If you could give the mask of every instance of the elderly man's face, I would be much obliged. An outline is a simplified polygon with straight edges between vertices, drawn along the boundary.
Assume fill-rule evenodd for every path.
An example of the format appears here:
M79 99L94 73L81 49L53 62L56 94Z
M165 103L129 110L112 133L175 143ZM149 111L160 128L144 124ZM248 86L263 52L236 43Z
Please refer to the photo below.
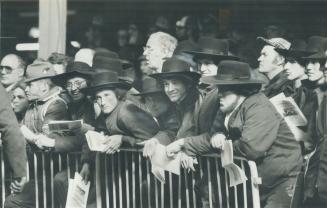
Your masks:
M118 99L116 95L115 91L107 89L99 91L96 94L96 101L98 105L99 105L101 110L104 114L108 114L112 112L118 104Z
M47 91L47 87L48 87L44 80L36 80L38 81L33 81L27 84L27 86L25 90L25 92L29 101L37 100L41 98Z
M186 97L187 91L187 87L184 82L178 79L165 79L164 82L164 90L171 102L175 103L179 103Z
M68 93L74 102L76 102L81 100L86 96L80 90L87 87L87 81L85 78L79 77L74 77L72 78L67 80L66 83L66 88Z
M13 109L15 113L21 113L26 111L28 107L28 99L26 95L24 90L18 87L13 92L12 102L11 102Z
M202 77L210 76L214 76L217 75L218 67L212 60L206 59L200 59L199 62L200 74L201 72Z
M267 45L262 48L260 56L258 59L259 63L259 72L264 73L269 73L275 70L278 66L278 59L279 55L274 49L272 46Z
M317 61L311 61L307 64L306 69L306 73L308 77L309 80L312 81L316 81L320 80L323 76L323 72L320 70L320 66L321 67L319 62Z
M153 68L160 69L164 58L166 58L165 55L166 54L162 51L164 50L161 45L159 41L154 39L150 37L144 49L144 53L143 54L145 57L147 61L149 67Z
M21 67L19 61L15 56L9 55L10 56L5 56L2 60L0 64L1 76L1 82L4 86L8 86L20 80L22 77L24 73L24 69L22 68Z
M292 59L287 61L284 67L286 73L287 79L292 80L293 80L304 77L305 75L305 67L298 63L296 60Z

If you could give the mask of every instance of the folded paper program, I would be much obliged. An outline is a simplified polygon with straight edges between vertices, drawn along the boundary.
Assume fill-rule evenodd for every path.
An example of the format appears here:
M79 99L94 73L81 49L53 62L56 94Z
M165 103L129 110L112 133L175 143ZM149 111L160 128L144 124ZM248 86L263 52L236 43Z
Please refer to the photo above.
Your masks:
M104 142L106 141L106 137L102 134L98 132L89 130L86 134L85 134L88 145L91 151L105 152L104 151L105 147Z
M152 169L152 173L153 173L155 177L163 183L165 182L165 172L163 171L167 171L173 173L177 175L180 175L180 173L181 153L177 153L174 157L168 157L166 153L166 149L164 145L160 144L156 145L155 153L151 158Z
M74 179L69 179L68 193L67 195L66 208L86 208L87 202L90 186L90 182L87 182L87 184L85 184L80 175L76 172L75 171L75 175Z
M60 132L71 131L73 127L74 128L81 128L82 124L83 124L83 120L76 120L70 121L62 120L59 120L55 121L51 121L48 123L49 131L52 132Z
M299 128L297 127L306 126L307 124L307 120L298 106L292 97L286 97L283 92L279 94L271 98L270 97L270 101L274 106L279 114L283 117L297 141L300 141L304 139L305 133Z
M233 150L232 141L230 140L226 140L224 144L224 147L222 151L221 158L222 165L225 169L227 172L229 176L229 181L230 187L235 186L242 183L246 182L247 178L245 175L245 172L238 166L233 162Z

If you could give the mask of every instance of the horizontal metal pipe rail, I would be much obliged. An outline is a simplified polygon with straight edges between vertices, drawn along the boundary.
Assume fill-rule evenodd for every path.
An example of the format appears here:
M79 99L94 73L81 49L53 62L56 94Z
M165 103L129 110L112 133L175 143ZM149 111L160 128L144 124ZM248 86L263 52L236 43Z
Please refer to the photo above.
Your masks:
M96 203L98 208L107 207L119 208L150 207L162 208L171 207L178 207L195 208L201 205L212 208L212 207L259 208L260 204L259 191L257 183L258 175L255 163L242 158L235 157L234 162L245 172L248 179L246 183L233 187L229 187L228 176L221 163L219 154L211 154L202 156L198 158L199 165L196 168L196 172L188 172L183 169L180 176L175 175L170 173L166 173L166 184L161 184L151 173L151 163L143 157L140 149L122 149L113 155L108 155L101 153L96 153L94 180L90 182L95 183ZM68 178L72 178L75 171L80 171L81 166L80 161L80 152L65 154L41 152L34 152L32 160L29 160L28 169L28 179L34 179L35 187L36 207L55 207L54 184L54 178L55 174L64 170L68 170ZM9 171L3 157L3 152L0 148L1 174L1 203L4 204L4 199L9 193L9 185L11 180Z

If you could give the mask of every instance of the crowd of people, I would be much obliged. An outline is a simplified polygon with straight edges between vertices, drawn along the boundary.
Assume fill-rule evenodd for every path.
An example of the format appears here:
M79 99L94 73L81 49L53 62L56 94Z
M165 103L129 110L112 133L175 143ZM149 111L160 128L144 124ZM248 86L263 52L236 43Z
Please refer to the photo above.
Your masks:
M156 154L154 147L160 143L166 146L166 153L170 158L181 151L182 168L195 170L195 157L212 152L223 151L225 140L232 140L234 154L255 162L262 181L260 188L261 206L267 208L290 207L297 184L303 184L299 192L305 196L297 203L303 207L324 207L327 203L326 139L327 131L327 37L312 36L305 40L299 39L288 41L275 25L267 27L267 33L257 38L256 43L262 51L257 59L259 66L255 69L244 51L226 39L217 38L199 30L190 17L184 17L176 23L176 33L170 34L159 26L150 34L140 55L134 51L133 56L124 56L129 50L115 52L95 44L92 48L82 48L72 57L55 52L46 60L37 58L29 65L18 55L14 52L3 57L0 64L1 82L7 92L0 89L1 98L6 97L1 104L5 109L11 106L16 116L9 110L1 111L0 121L4 120L12 134L8 136L1 126L2 138L15 178L10 187L15 192L6 198L5 207L35 207L35 188L33 180L27 181L25 162L34 151L81 152L82 169L78 170L84 181L92 180L91 176L95 162L93 153L86 142L85 133L89 130L103 132L106 138L104 153L115 154L121 147L138 148L143 147L143 156L149 158ZM293 98L308 122L303 127L287 123L269 99L281 94ZM65 206L68 186L67 170L63 170L54 176L54 195L57 206ZM82 126L69 125L70 132L50 132L48 122L56 120L79 120L83 120ZM18 129L16 119L36 134L35 138L23 138ZM197 192L205 208L207 198L204 193ZM90 208L96 202L89 199ZM134 28L132 24L129 29L131 35ZM301 134L294 135L294 128ZM134 36L134 42L141 43ZM214 199L218 194L212 193ZM129 36L121 31L121 35ZM26 151L21 150L26 146Z

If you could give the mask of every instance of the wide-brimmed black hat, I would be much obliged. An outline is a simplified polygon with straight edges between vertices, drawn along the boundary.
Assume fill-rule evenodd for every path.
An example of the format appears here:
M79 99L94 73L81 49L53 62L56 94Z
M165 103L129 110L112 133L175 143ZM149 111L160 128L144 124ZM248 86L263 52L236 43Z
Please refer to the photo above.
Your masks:
M199 49L197 48L199 48L197 44L189 40L185 40L178 42L178 43L173 53L173 55L178 55L184 53L186 52L184 51L195 51Z
M297 59L301 59L303 57L308 56L313 54L315 52L310 52L306 50L307 46L306 42L303 40L298 39L298 40L293 41L289 50L287 49L275 48L276 51L283 56L286 57Z
M79 62L78 61L68 64L68 66L66 68L66 72L61 74L59 74L53 77L53 79L57 84L62 85L66 82L66 80L71 78L74 77L79 76L87 78L87 79L92 77L91 76L94 72L91 67L87 64L83 62Z
M141 89L138 89L139 93L132 94L132 95L137 96L141 96L154 94L159 93L164 93L164 90L162 85L155 79L151 77L147 76L145 76L142 80L142 84Z
M126 89L126 90L130 89L131 85L125 82L123 82L118 79L118 75L116 72L112 71L104 71L102 72L97 72L92 75L92 79L91 82L90 87L89 87L82 89L84 91L89 94L92 94L100 90L105 89L117 89L115 88Z
M208 58L218 62L222 60L239 60L239 57L228 55L229 49L229 45L228 40L222 39L218 39L211 37L201 37L198 42L198 47L197 49L193 51L185 50L185 52L194 55L195 60L204 58Z
M210 76L201 78L201 82L206 84L213 85L236 85L263 84L263 81L259 80L253 79L251 75L251 70L250 65L244 62L227 60L225 61L221 61L218 66L219 72L216 76Z
M162 67L162 71L161 73L157 73L150 75L152 77L161 79L168 78L173 78L182 75L182 76L186 76L190 78L194 81L196 82L199 80L200 76L200 74L194 71L194 70L190 64L180 59L175 57L172 57L165 60Z
M313 36L309 37L307 46L306 51L314 53L312 54L314 55L310 55L303 58L305 60L323 60L327 58L325 52L327 49L327 37L317 36Z

